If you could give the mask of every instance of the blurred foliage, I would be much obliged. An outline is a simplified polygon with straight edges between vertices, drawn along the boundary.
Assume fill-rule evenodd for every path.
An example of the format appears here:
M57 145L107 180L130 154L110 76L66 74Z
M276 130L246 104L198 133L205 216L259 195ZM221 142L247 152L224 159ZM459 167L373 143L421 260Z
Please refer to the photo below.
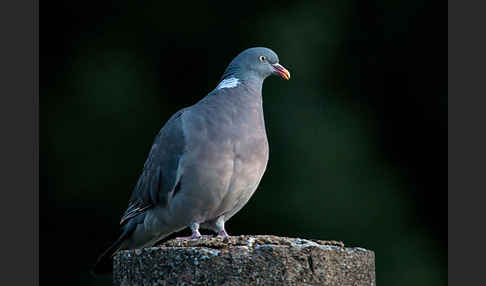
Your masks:
M95 280L88 271L100 251L117 231L118 222L156 134L173 112L197 101L214 88L229 61L244 48L267 45L278 53L282 64L290 70L293 78L287 83L274 77L266 80L263 91L266 124L270 146L270 159L267 171L256 193L245 208L228 223L229 234L270 234L308 238L341 240L349 246L360 246L376 251L377 285L446 285L446 272L447 110L446 61L441 53L446 47L445 17L428 1L369 1L335 1L230 2L100 1L67 2L55 1L41 4L41 99L41 282L69 285L110 285L111 276ZM434 18L428 17L434 8Z

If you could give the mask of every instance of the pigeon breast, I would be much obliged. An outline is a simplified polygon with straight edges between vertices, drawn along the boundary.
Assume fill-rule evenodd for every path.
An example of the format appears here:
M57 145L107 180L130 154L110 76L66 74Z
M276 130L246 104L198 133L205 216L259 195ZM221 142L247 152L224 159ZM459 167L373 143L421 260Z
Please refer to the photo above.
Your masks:
M184 193L180 205L184 212L194 212L188 215L201 222L207 221L223 215L228 219L244 206L256 189L265 171L268 160L268 145L264 122L261 93L250 90L242 85L231 88L216 89L213 94L203 99L183 114L183 127L187 142L186 150L182 164L183 175L182 182ZM186 182L183 177L192 178Z

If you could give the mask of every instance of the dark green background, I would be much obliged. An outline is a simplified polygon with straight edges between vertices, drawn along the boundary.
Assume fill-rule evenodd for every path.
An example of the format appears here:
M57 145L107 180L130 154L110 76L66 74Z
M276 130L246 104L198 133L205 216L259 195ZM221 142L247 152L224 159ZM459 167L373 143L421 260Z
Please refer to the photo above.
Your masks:
M377 285L445 285L447 280L447 47L446 2L440 5L427 1L345 1L213 1L209 2L163 1L47 1L40 5L41 211L41 283L48 285L110 285L110 277L95 279L87 273L99 253L118 230L118 222L156 134L172 113L197 101L214 88L229 61L241 51L252 46L268 46L279 54L281 62L293 74L290 82L268 77L263 87L265 118L270 147L270 162L259 188L246 207L227 224L229 234L269 234L307 238L341 240L348 246L359 246L376 251Z

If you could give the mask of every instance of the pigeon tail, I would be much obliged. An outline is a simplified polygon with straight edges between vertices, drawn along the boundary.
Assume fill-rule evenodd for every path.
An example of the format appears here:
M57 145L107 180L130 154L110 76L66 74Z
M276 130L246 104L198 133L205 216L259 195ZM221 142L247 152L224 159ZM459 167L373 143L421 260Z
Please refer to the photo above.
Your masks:
M130 220L127 224L124 225L120 235L111 245L109 248L108 248L100 255L90 273L95 276L111 273L113 269L113 256L119 249L121 245L135 230L138 223L134 220Z

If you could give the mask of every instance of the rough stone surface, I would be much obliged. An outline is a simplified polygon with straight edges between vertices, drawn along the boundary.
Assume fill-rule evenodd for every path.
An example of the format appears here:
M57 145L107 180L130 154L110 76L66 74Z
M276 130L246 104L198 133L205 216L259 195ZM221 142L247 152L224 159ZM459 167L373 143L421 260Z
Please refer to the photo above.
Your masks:
M299 239L264 235L265 236L236 236L224 239L220 238L204 237L202 239L185 241L175 240L168 241L160 246L142 249L119 251L114 258L114 285L129 286L178 285L306 285L375 286L375 271L374 252L361 248L352 248L344 247L343 242Z

